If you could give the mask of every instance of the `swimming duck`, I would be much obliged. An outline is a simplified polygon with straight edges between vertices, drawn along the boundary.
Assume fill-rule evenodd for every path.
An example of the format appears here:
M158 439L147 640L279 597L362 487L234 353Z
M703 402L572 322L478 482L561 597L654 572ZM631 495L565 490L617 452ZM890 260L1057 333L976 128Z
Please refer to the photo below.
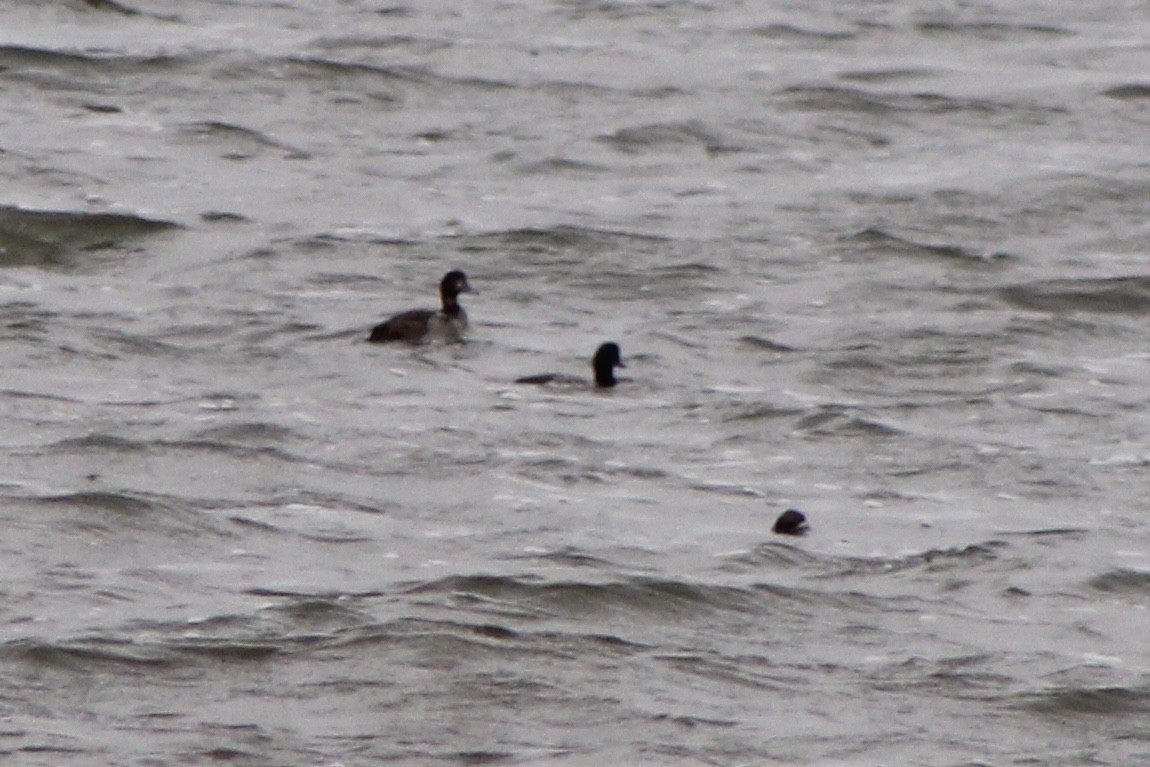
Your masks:
M367 341L378 343L393 341L416 343L434 338L450 341L461 341L463 332L468 326L467 316L457 299L459 294L473 292L464 273L458 270L452 270L443 277L440 284L441 310L425 309L413 309L398 314L373 328Z
M614 373L614 368L618 367L625 368L619 345L613 342L606 342L599 346L591 362L594 373L594 386L600 388L612 388L617 383ZM523 384L585 386L589 384L585 379L561 373L545 373L518 378L515 382Z

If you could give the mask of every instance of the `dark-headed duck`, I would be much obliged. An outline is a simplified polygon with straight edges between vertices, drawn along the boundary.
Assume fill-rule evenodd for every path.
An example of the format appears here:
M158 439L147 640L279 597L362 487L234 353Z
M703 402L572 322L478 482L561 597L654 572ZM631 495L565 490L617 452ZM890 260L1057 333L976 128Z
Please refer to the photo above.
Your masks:
M626 367L622 359L619 344L612 342L606 342L599 346L592 360L592 367L594 371L594 385L599 388L612 388L617 382L613 372L616 367ZM586 386L590 383L584 379L566 374L558 373L545 373L518 378L515 382L525 384L579 386Z
M458 269L447 273L440 282L441 310L413 309L398 314L373 328L367 341L378 343L396 341L415 343L435 339L457 342L462 340L462 334L468 326L467 315L458 301L459 294L473 292L464 273Z
M788 509L781 514L777 519L773 527L773 532L777 534L786 535L804 535L809 529L805 515L800 511L793 509Z

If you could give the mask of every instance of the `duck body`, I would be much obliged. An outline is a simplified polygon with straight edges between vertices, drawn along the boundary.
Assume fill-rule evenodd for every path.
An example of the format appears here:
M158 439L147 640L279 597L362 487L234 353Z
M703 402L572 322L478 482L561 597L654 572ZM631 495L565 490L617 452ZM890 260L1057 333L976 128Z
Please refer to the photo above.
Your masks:
M597 388L610 388L615 386L617 382L613 372L616 367L626 367L622 359L619 345L613 342L608 342L600 345L592 360L592 367L594 371L594 380L593 385ZM592 384L585 379L562 373L544 373L519 378L514 382L524 384L566 386L572 387L587 386Z
M473 292L464 273L457 269L446 274L440 282L441 309L414 309L402 312L375 326L368 337L368 342L381 343L396 341L415 343L433 340L459 342L468 326L468 318L458 299L459 294Z

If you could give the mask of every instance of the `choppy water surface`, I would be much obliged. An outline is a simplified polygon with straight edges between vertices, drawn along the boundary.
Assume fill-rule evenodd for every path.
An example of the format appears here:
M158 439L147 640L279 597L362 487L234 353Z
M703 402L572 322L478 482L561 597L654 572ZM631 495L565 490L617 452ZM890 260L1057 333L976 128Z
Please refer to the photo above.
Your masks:
M0 751L11 765L307 764L1130 765L1150 760L1150 535L1146 517L1150 455L1150 21L1142 2L830 3L572 2L442 3L15 1L0 6L0 280L3 534ZM434 303L439 276L463 267L480 293L464 298L474 326L465 346L392 347L363 344L368 327L395 310ZM595 346L620 341L631 379L611 393L539 390L510 382L541 371L585 372ZM770 524L788 506L804 509L814 529L800 540L772 536Z

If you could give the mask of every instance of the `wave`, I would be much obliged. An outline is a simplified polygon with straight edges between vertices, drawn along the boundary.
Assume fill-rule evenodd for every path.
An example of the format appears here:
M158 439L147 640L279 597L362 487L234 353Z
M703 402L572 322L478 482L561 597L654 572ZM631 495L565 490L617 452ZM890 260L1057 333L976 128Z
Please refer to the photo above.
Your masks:
M802 417L794 424L794 430L818 436L851 436L874 437L892 437L904 434L903 430L870 417L855 412L850 408L837 405L825 405Z
M195 440L218 441L228 444L262 445L283 443L296 439L299 435L291 429L277 424L262 422L244 422L206 428L194 434Z
M312 153L277 140L257 130L230 123L219 121L201 121L184 124L181 128L186 135L227 144L230 151L223 158L235 160L251 158L267 147L284 152L285 159L304 160L312 158Z
M1044 529L1024 530L1001 533L1003 538L1022 538L1031 540L1040 546L1056 546L1061 544L1063 540L1081 541L1090 535L1090 530L1083 528L1042 528Z
M1101 574L1090 579L1089 586L1095 590L1112 594L1124 594L1144 596L1150 597L1150 571L1142 571L1126 569L1118 569Z
M635 576L612 581L547 581L537 577L481 575L464 576L460 575L407 586L405 593L419 597L436 596L449 598L452 602L482 607L510 609L523 617L576 616L615 614L624 616L645 613L663 616L674 615L681 617L710 614L718 610L742 611L761 603L761 597L753 591L735 587Z
M0 327L4 328L6 338L13 340L20 340L43 343L57 332L58 314L31 302L21 301L13 301L0 306ZM73 401L66 398L39 392L31 392L8 389L4 392L11 396L56 399L60 401Z
M515 623L518 630L539 620L606 621L597 625L630 625L647 622L662 626L668 621L703 621L716 628L729 622L741 625L746 621L768 618L776 623L806 621L826 610L868 615L919 610L922 600L915 598L873 596L857 591L828 590L819 586L818 576L827 577L832 569L836 576L859 565L840 559L811 555L793 547L772 543L727 559L719 570L746 577L767 569L814 568L817 572L798 585L758 581L737 585L636 575L605 580L546 580L537 576L458 575L409 585L402 590L417 605L471 610L488 620L493 616ZM943 552L921 554L920 563L946 556Z
M1086 715L1107 716L1144 715L1150 712L1150 686L1069 686L1018 696L1016 706L1057 717Z
M955 97L937 93L883 93L843 86L822 84L793 86L781 90L776 94L794 110L821 112L842 112L887 118L901 114L928 115L960 115L992 118L1006 115L1027 117L1033 121L1047 119L1051 113L1061 113L1064 109L1024 103L1002 103L985 99Z
M121 54L102 49L97 52L55 48L36 47L14 44L0 45L0 70L5 71L6 78L67 86L66 82L51 79L50 72L55 71L84 76L87 83L94 76L135 73L151 69L167 70L195 63L203 59L205 54L189 57L167 55L145 55Z
M858 30L814 30L783 23L776 23L753 28L749 30L751 34L768 39L777 40L793 41L803 43L810 41L818 41L835 42L854 39L858 37Z
M525 175L553 176L557 174L590 175L598 175L612 172L612 168L606 165L571 159L563 157L550 157L543 159L519 164L515 168L516 172Z
M44 669L91 670L96 666L104 664L120 664L151 667L172 665L172 659L162 648L146 647L128 640L97 639L58 641L23 639L0 643L0 655L12 662L22 663Z
M857 70L842 72L837 75L839 79L860 82L887 82L928 77L938 74L936 70L925 68L908 68L890 68Z
M759 336L751 335L744 335L737 340L741 343L757 350L778 353L790 353L798 351L797 348Z
M914 657L881 667L870 673L870 683L887 692L899 690L941 695L952 698L990 702L997 702L1003 699L1003 690L1016 681L1013 677L986 670L996 666L1000 659L988 653L976 653L936 659Z
M169 536L183 536L198 540L216 536L227 538L232 536L231 531L207 512L210 502L196 501L182 497L143 492L95 489L45 495L6 496L10 501L29 506L41 512L51 509L57 512L60 529L80 531L87 535L99 535L114 540L128 531L136 530Z
M925 259L971 266L999 265L1009 259L1009 255L999 252L987 254L963 245L922 243L872 226L841 239L840 243L849 253L868 257L883 256L893 256Z
M1026 36L1043 38L1073 36L1075 33L1071 30L1058 26L1035 24L1018 24L998 22L928 21L924 21L913 25L917 31L927 36L949 36L972 37L984 40L998 40L1015 42Z
M893 556L864 557L849 555L836 555L813 551L791 544L772 541L758 545L752 550L725 557L719 570L746 576L763 571L782 574L788 586L775 583L757 583L754 587L762 596L770 595L769 603L772 611L777 612L783 607L813 609L824 606L840 611L865 615L917 612L930 599L926 596L911 594L878 595L867 592L865 584L922 572L936 579L940 573L970 574L973 570L998 566L1005 562L1004 555L1009 548L1005 541L992 540L979 543L932 549ZM840 581L850 584L847 592L827 587Z
M168 511L170 507L157 499L135 494L106 491L81 491L40 497L35 499L39 503L47 505L57 505L82 508L87 511L97 510L116 513L118 515L142 517L146 515Z
M367 36L358 36L354 35L326 37L312 41L309 45L311 49L334 51L358 50L371 51L388 51L398 48L415 48L424 53L451 47L455 44L449 39L423 35L389 34L378 34ZM391 9L395 15L405 17L414 13L413 9L397 7Z
M571 248L592 249L600 248L609 243L623 240L629 243L644 243L659 244L667 242L668 238L642 233L568 225L558 225L553 227L537 228L529 227L495 231L463 237L463 239L478 242L493 240L501 247L509 244L519 246L543 246L567 249Z
M457 236L458 250L465 254L478 254L496 252L500 254L512 253L515 267L521 269L544 266L552 268L564 267L580 271L591 270L597 277L604 260L618 253L640 254L665 252L673 241L664 237L634 232L567 225L558 225L547 227L532 227L498 230ZM644 277L632 270L625 275L629 282Z
M186 666L189 660L196 658L224 662L262 661L283 652L284 648L277 642L248 639L187 638L174 641L142 641L137 637L92 637L63 641L22 639L0 644L0 655L11 660L43 668L79 671L92 671L109 664L154 668Z
M1123 314L1137 316L1150 314L1150 276L1134 276L1121 277L1070 279L1051 280L1005 287L998 290L997 295L1008 304L1023 309L1058 313L1067 312L1086 312L1100 314Z
M859 576L883 576L924 569L934 571L965 568L998 562L1001 558L1001 552L1009 547L1004 541L991 540L981 543L943 548L933 548L905 555L876 557L839 556L813 552L789 544L774 542L761 544L752 551L727 557L721 567L724 571L746 573L761 569L804 569L812 580L834 580Z
M84 258L82 254L121 248L128 240L182 228L178 223L134 214L104 213L52 210L33 210L20 207L0 205L0 267L36 265L41 266L73 266Z
M162 14L144 10L113 0L83 0L79 2L73 1L65 3L81 10L112 14L127 17L146 17L164 21L179 21L179 16L168 14Z
M745 573L765 569L812 567L821 568L827 561L824 557L807 551L797 546L781 543L771 542L761 544L751 551L738 553L724 558L719 569L725 572Z
M337 594L329 597L249 591L260 596L287 597L283 602L248 613L218 615L195 621L134 621L119 629L67 639L22 638L0 644L0 655L40 666L76 668L108 663L150 666L179 666L207 659L213 662L244 661L261 661L271 656L308 651L321 647L345 644L351 632L376 629L377 625L370 617L345 603L348 596L380 596L374 593L362 595Z
M10 44L0 45L0 66L5 70L18 69L23 66L85 66L93 63L94 57L77 52Z
M593 555L574 547L566 547L551 551L512 555L505 558L509 561L518 561L525 560L542 562L549 565L556 565L597 570L606 572L617 571L621 565L599 556Z
M721 417L723 423L746 421L773 420L788 420L801 417L806 411L802 408L792 407L783 407L772 403L752 402L731 405Z
M1094 247L1128 249L1133 253L1144 253L1148 244L1146 236L1138 234L1150 199L1150 181L1144 164L1130 166L1128 171L1092 173L1066 173L1050 178L1037 187L1037 192L1026 196L1026 204L1021 206L1005 200L999 216L1027 221L1027 226L1053 227L1050 231L1064 231L1068 221L1082 221L1110 233L1111 237L1101 241ZM1034 187L1032 182L1015 190L1016 195Z
M631 154L664 149L669 147L679 152L684 146L696 146L711 154L741 151L738 147L731 145L698 121L686 121L670 123L658 123L619 129L610 134L599 136L597 140L608 145L621 152Z
M904 111L938 111L947 107L952 111L958 104L949 100L926 99L904 96L875 93L856 88L826 85L804 85L785 88L778 93L792 108L810 111L852 112L869 115L886 115L890 113Z
M119 3L112 0L84 0L83 7L102 12L108 12L124 16L135 16L144 15L139 10Z
M1001 552L1010 547L1004 541L991 540L982 543L942 548L934 548L904 556L871 558L849 557L826 563L826 577L836 578L860 575L889 575L922 569L934 573L954 569L967 570L972 567L999 562L1002 557Z
M661 653L658 657L660 663L680 673L705 679L709 682L735 686L761 692L784 692L793 686L794 680L790 672L760 656L742 656L735 658L725 657L718 653L677 652ZM717 719L705 721L709 726L728 727L737 726L737 721ZM699 721L692 717L692 721Z
M439 74L427 68L418 66L382 65L351 61L345 61L322 56L294 56L260 65L281 69L290 68L293 76L316 78L327 80L349 78L360 79L366 77L396 85L422 86L441 94L445 88L460 88L468 90L494 91L512 89L515 85L507 82L477 77L452 77Z
M1120 100L1133 100L1150 99L1150 84L1146 83L1132 83L1112 87L1102 92L1104 96Z
M282 445L292 437L292 431L273 425L244 425L231 430L225 427L185 439L132 439L114 435L94 434L61 440L43 449L47 451L67 453L109 452L133 453L158 458L167 454L216 454L239 460L270 460L291 464L316 464L315 455L297 455L286 450Z

